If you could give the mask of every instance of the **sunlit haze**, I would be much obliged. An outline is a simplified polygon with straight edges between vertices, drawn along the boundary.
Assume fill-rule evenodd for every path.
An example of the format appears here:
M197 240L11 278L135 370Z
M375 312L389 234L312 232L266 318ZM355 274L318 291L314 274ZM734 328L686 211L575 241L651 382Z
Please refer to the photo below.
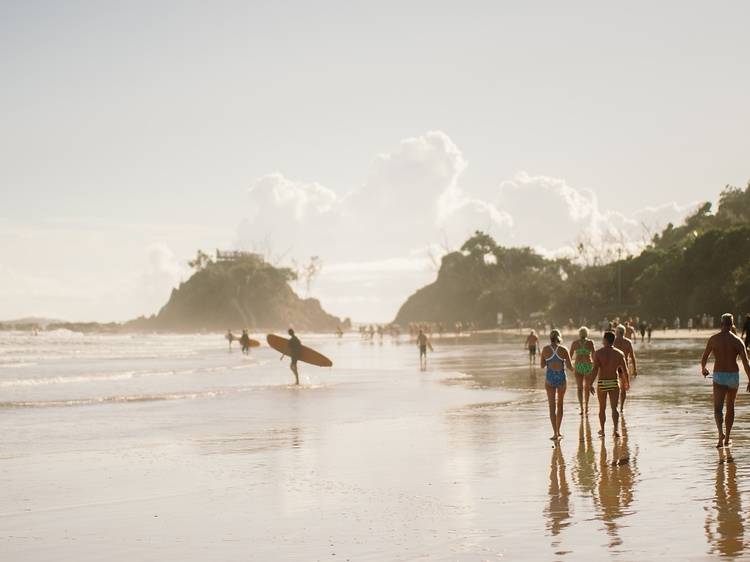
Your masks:
M282 266L319 256L324 267L308 291L331 313L356 320L389 321L405 298L435 277L440 256L478 229L491 233L500 244L531 246L547 255L566 254L581 240L602 246L614 241L633 252L669 221L678 222L700 201L715 200L725 184L745 186L748 176L750 5L743 2L576 3L296 2L1 2L0 7L0 191L1 195L0 319L34 315L75 320L123 320L157 312L177 284L189 276L188 261L198 249L249 249Z

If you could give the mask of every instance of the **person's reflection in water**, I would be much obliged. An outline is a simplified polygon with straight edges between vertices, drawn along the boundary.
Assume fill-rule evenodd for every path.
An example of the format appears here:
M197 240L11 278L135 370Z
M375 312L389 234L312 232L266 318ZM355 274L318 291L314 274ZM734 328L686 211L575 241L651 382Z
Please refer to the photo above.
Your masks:
M552 546L557 549L560 545L560 540L559 536L562 530L570 525L570 507L569 502L570 492L567 480L565 464L561 449L559 444L553 448L550 465L549 505L545 508L545 515L547 519L547 528L553 536ZM563 554L560 551L555 554Z
M736 556L744 551L744 524L742 514L741 498L738 490L736 476L736 467L729 449L719 449L719 457L716 470L715 485L715 494L712 507L707 510L705 530L711 553L718 553L724 556Z
M622 540L619 534L619 520L625 515L629 514L629 508L633 500L634 472L634 459L631 459L629 445L627 427L623 418L621 428L622 432L621 438L614 441L611 458L608 457L606 442L602 440L600 455L600 472L598 486L598 494L594 495L594 500L600 512L600 516L610 537L610 547L615 547L622 544Z
M595 453L593 447L590 423L585 415L580 422L578 448L573 473L574 480L584 496L593 496L595 491L596 475L596 464Z

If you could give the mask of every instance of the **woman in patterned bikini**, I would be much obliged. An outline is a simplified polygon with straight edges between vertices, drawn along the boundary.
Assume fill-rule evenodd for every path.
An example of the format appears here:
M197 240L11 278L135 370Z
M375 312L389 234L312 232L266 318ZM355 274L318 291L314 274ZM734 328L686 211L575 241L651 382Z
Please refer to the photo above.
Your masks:
M589 397L594 391L591 381L591 376L593 369L593 355L595 351L595 347L593 341L588 338L589 332L588 327L581 327L579 331L579 340L577 340L571 345L570 352L574 359L574 366L577 388L577 394L581 416L584 412L588 413Z
M550 332L550 345L545 346L541 354L541 367L546 368L545 381L545 387L548 399L550 419L554 433L550 440L558 440L563 436L559 434L563 413L563 401L566 388L566 379L565 366L573 370L568 349L561 345L561 334L559 330L555 329Z

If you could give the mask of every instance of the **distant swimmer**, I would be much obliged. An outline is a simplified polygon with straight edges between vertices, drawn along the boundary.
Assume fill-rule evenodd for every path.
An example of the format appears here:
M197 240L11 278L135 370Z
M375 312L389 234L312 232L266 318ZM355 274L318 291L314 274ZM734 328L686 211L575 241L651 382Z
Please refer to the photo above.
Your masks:
M297 363L298 365L298 360L301 350L302 345L300 340L295 334L294 330L290 328L288 331L290 337L289 342L289 348L291 361L290 368L295 377L295 385L299 385L299 377Z
M632 365L632 374L634 378L637 376L637 364L632 340L626 337L626 328L622 325L618 325L616 329L616 337L613 346L624 353L626 361L626 364ZM622 413L624 409L624 405L626 398L626 390L624 386L620 390L620 413ZM629 376L626 376L627 386L630 386Z
M539 344L539 339L537 335L535 330L532 329L529 335L526 340L525 345L529 352L529 362L533 365L536 360L537 349Z
M417 344L419 348L420 360L420 369L426 369L427 361L427 353L428 347L431 352L433 349L429 339L421 328L418 333L417 340Z
M236 339L231 330L232 329L228 330L225 336L225 338L228 342L228 346L230 351L231 351L233 341Z
M731 445L730 435L735 415L735 401L739 386L739 368L736 359L740 359L748 379L747 391L750 392L750 366L746 347L740 338L733 333L734 319L732 314L723 314L721 318L721 331L709 338L701 360L702 375L706 377L710 374L706 367L710 354L714 355L713 378L714 417L719 434L717 448ZM727 407L726 418L723 413L725 399ZM725 431L721 428L725 424Z
M545 389L547 394L550 419L553 430L552 440L559 440L563 436L559 433L563 415L563 402L566 389L566 377L565 366L573 370L569 352L567 348L561 345L562 338L559 330L553 329L550 333L550 344L544 347L541 353L541 367L546 368L545 381Z
M619 420L618 403L620 388L628 389L628 369L624 353L618 349L614 348L615 334L611 331L605 331L603 338L603 347L599 348L594 354L592 378L592 384L598 377L597 394L599 405L599 414L600 428L599 435L603 436L606 419L606 403L609 396L615 436L619 436L617 429ZM621 384L618 384L618 376L621 380Z
M594 393L591 381L591 376L593 369L593 355L595 351L595 347L593 341L588 338L589 332L588 327L581 327L579 330L579 339L573 342L570 349L570 352L573 358L577 387L577 394L581 416L584 412L588 412L589 399L589 395Z
M241 346L242 353L248 354L250 350L250 340L248 330L244 329L240 338L239 339Z

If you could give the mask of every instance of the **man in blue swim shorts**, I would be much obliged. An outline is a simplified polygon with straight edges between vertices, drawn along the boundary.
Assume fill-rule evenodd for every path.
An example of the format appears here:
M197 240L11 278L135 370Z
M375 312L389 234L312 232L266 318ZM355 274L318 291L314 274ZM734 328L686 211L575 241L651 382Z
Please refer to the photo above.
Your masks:
M728 313L721 316L721 331L709 338L701 362L702 375L706 377L710 374L706 367L710 354L714 355L713 385L714 415L719 435L717 448L731 446L730 434L734 420L735 414L734 407L739 385L739 370L737 359L741 360L748 379L747 391L750 392L750 365L748 361L747 349L742 341L734 332L734 318L732 314ZM726 417L723 412L725 400L727 407Z

